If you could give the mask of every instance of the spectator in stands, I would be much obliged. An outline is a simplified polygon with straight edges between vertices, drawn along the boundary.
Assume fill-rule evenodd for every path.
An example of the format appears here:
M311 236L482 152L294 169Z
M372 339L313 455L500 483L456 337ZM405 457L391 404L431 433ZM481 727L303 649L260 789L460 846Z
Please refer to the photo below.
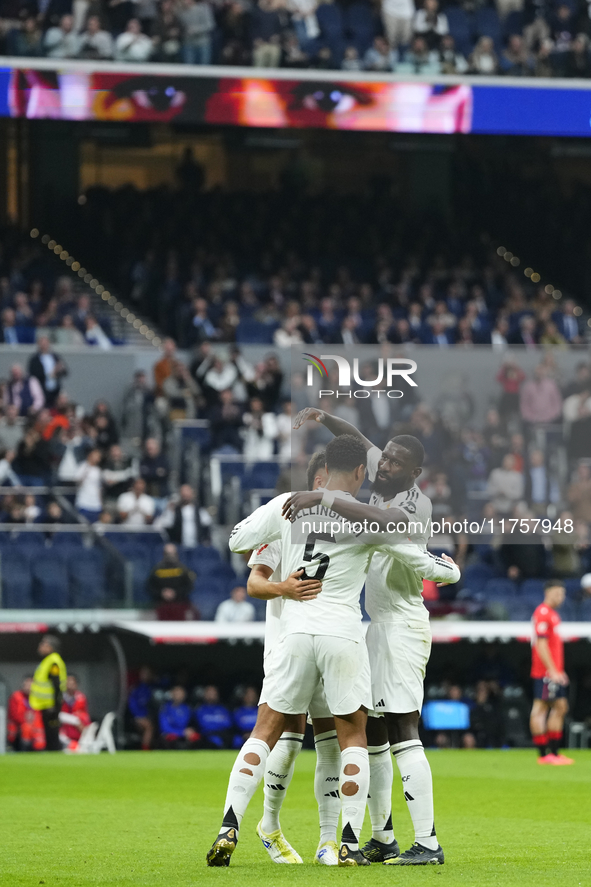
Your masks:
M525 490L524 475L515 469L515 455L507 454L504 458L501 467L493 469L488 479L488 491L492 504L499 515L506 517L511 513L515 504L523 499Z
M47 56L51 58L61 59L68 58L76 58L79 52L80 44L80 39L78 35L74 30L74 20L72 15L66 14L61 17L59 26L52 27L45 33L44 44Z
M451 34L447 34L442 37L439 49L439 55L440 73L445 74L465 74L468 68L468 63L465 57L457 50L453 36Z
M202 704L195 709L195 717L202 739L202 744L204 748L220 749L232 747L232 716L228 708L220 702L220 696L218 688L212 685L208 685L204 689Z
M103 465L102 478L106 496L111 500L117 500L120 496L128 491L131 483L137 476L139 468L136 460L125 454L119 444L112 444Z
M88 703L85 694L80 691L78 677L70 672L67 677L66 690L63 696L63 700L59 716L60 726L59 736L63 745L71 750L75 750L84 729L91 724L91 720L88 709Z
M163 392L163 385L165 380L172 374L174 367L174 363L176 360L176 344L173 339L169 338L164 340L162 347L163 356L154 366L153 370L154 376L155 390L156 396L162 396Z
M243 409L234 399L232 389L227 389L219 393L219 405L212 409L210 415L210 427L212 451L215 452L221 450L228 452L240 453L243 445L241 430L244 426L243 417Z
M128 708L136 726L140 733L142 750L149 750L152 746L154 730L154 726L152 714L154 686L154 678L152 670L147 666L140 667L138 683L130 691L128 699Z
M526 377L522 369L511 359L504 362L496 378L502 388L502 392L499 403L499 412L500 416L505 422L512 416L519 412L520 394L521 387Z
M439 11L439 4L438 0L425 0L423 7L416 12L413 21L413 30L416 37L418 35L424 38L429 50L436 50L439 48L441 37L450 32L447 17L445 14Z
M145 493L146 487L145 481L141 478L136 478L133 483L131 490L121 494L117 500L117 510L120 522L125 525L135 527L150 525L153 521L156 507L154 499Z
M259 694L253 686L247 686L243 691L239 706L234 710L233 715L234 726L236 731L233 743L233 748L240 748L249 737L255 725L257 716Z
M520 392L520 411L523 421L532 428L540 424L545 424L556 422L562 414L562 396L555 380L549 376L548 372L543 364L539 364L535 369L532 378L524 382Z
M168 621L173 620L185 620L198 618L197 612L190 602L190 596L196 576L185 566L180 563L177 546L168 542L164 547L162 561L153 568L148 580L148 589L154 602L158 619Z
M12 462L15 455L13 451L7 451L0 447L0 486L9 485L18 486L22 483L12 468Z
M92 523L97 520L102 510L102 472L100 467L102 456L100 449L94 447L75 471L75 477L77 488L75 503L80 515Z
M510 336L510 344L519 345L525 345L531 348L537 345L536 326L535 318L530 314L526 314L520 319L519 324L518 331Z
M61 381L68 373L67 367L59 355L51 351L51 344L48 337L42 335L37 342L37 353L30 359L28 368L29 376L37 379L43 391L46 406L52 408L61 390Z
M16 455L12 465L13 469L19 477L21 483L25 486L42 486L49 482L50 466L50 454L48 445L34 427L30 426L25 431L24 435L17 448Z
M389 46L388 42L384 37L376 36L371 47L366 51L363 62L363 66L365 70L376 71L394 71L396 67L397 56L394 50Z
M557 503L558 493L555 482L553 483L546 466L544 452L539 449L535 449L530 452L529 463L526 470L525 497L536 516L545 517L547 504L550 502Z
M43 38L43 33L36 17L32 15L28 15L23 22L21 27L12 34L14 52L16 56L23 57L40 57L44 55Z
M145 371L137 370L134 374L133 383L126 391L123 398L121 428L122 436L136 450L140 447L142 442L153 428L156 420L154 408L154 401L152 393L149 388Z
M498 555L501 567L508 578L516 582L534 578L545 578L548 574L546 552L543 544L535 542L522 542L516 545L510 534L506 534L503 543L498 550ZM527 511L522 511L519 515L519 519L527 519Z
M160 707L159 718L160 739L163 749L182 749L195 748L200 739L199 735L192 725L192 712L186 701L186 691L184 687L177 685L170 690L170 699Z
M166 529L168 537L171 542L191 548L210 542L212 518L205 508L200 507L194 491L190 485L185 484L180 487L178 499L172 498L162 515L157 519L156 526L162 529Z
M271 458L274 453L275 443L278 433L277 420L275 412L265 412L262 400L258 397L252 397L250 403L250 409L243 414L242 419L245 429L244 433L243 456L250 461L263 461Z
M228 599L219 604L215 616L215 621L222 622L247 622L254 621L256 614L254 606L247 598L246 588L242 586L236 586L231 592Z
M85 325L85 340L87 344L95 346L103 350L111 350L112 344L108 336L103 330L94 316L90 314L86 316Z
M567 494L567 498L575 520L581 520L591 524L591 466L588 462L582 461L578 463L572 482L568 488Z
M413 18L415 14L414 0L381 0L381 15L385 33L391 48L395 50L402 46L407 46L411 41L413 29Z
M23 680L20 689L12 693L8 701L7 716L7 741L15 751L42 751L45 747L45 736L43 723L40 712L30 708L29 697L33 680L32 675L27 675Z
M469 73L488 75L493 75L499 72L499 61L494 48L494 43L491 37L481 36L469 58Z
M152 30L152 41L154 48L152 60L159 62L177 63L181 61L181 51L182 25L176 13L176 7L173 0L162 0L159 6Z
M470 727L475 739L477 748L499 748L502 743L502 723L497 694L493 693L489 684L485 681L479 681L476 688L475 700L470 713Z
M16 316L14 310L11 308L5 308L2 312L2 319L1 340L3 344L10 344L14 345L19 344L19 338L18 331L16 327Z
M57 345L75 345L80 346L86 343L84 337L74 324L72 316L69 313L63 316L59 327L55 328L52 333L53 339Z
M161 448L157 439L153 438L148 438L145 443L144 449L144 453L141 459L139 467L140 475L146 483L146 489L149 495L161 500L168 494L169 466L167 457L161 452Z
M196 412L196 403L200 395L200 390L191 375L187 366L178 360L174 362L172 373L165 380L162 387L163 393L167 400L168 409L167 414L171 421L176 419L195 418Z
M564 422L564 430L567 441L567 449L570 462L583 458L591 457L591 384L586 382L586 387L582 387L580 391L569 396L564 402L562 411Z
M101 21L99 15L90 15L87 20L86 25L86 29L80 36L79 58L92 60L107 59L113 58L114 48L112 35L101 27Z
M272 0L258 0L252 11L252 33L253 43L252 62L255 67L261 68L278 67L281 59L281 37L283 29L283 24L278 5Z
M10 452L15 452L23 436L24 432L22 420L20 419L17 405L13 403L9 403L4 408L4 414L0 419L0 447Z
M183 60L186 64L207 65L211 63L212 45L212 37L215 27L215 22L211 6L204 0L181 0L178 16L182 27L182 54Z
M116 38L114 55L117 61L142 62L148 61L152 53L153 49L152 41L147 35L143 33L140 21L136 18L131 18L128 22L125 31Z
M5 389L4 398L5 404L11 404L15 405L20 416L25 417L36 413L45 405L45 399L41 385L36 377L26 377L22 365L14 364L11 368L10 377Z
M499 62L500 71L511 76L532 76L535 63L533 57L529 51L521 35L512 33L509 37L507 46L501 54Z
M576 344L581 343L583 340L581 333L581 325L579 319L575 313L576 304L574 300L566 298L562 304L560 315L555 318L562 334L569 343Z

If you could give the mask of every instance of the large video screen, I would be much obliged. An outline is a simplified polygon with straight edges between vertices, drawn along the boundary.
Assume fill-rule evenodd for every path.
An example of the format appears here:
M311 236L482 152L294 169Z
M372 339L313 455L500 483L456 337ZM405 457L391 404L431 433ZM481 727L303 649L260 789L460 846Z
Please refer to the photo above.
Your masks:
M268 79L255 76L237 77L190 76L183 73L135 73L104 71L75 66L61 70L26 68L0 68L0 112L1 116L73 120L206 123L278 128L319 128L347 130L428 133L465 133L591 136L591 89L461 83L452 85L425 82L353 81L342 79Z

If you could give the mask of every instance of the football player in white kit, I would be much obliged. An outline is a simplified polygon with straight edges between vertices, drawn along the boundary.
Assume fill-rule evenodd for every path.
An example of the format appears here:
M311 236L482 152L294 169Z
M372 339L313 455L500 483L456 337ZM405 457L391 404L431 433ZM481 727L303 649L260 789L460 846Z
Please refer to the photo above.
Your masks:
M308 711L312 723L316 753L314 789L319 811L320 837L314 860L317 864L337 866L338 860L337 829L341 806L338 790L340 763L340 749L333 719L320 681ZM294 771L295 761L302 747L306 722L305 715L286 716L285 729L268 758L264 778L264 815L257 827L257 832L265 848L275 863L302 864L302 859L282 833L279 816ZM266 706L269 684L273 679L273 672L268 666L271 651L279 637L281 616L286 596L302 601L314 599L323 587L318 580L301 580L301 571L294 573L285 582L281 583L281 542L275 541L264 545L252 553L248 565L252 568L247 587L250 596L267 601L265 629L264 660L264 681L258 707ZM314 490L324 486L327 480L325 451L318 451L311 457L307 471L307 490Z
M371 768L369 808L373 837L362 849L371 861L399 865L443 864L444 856L435 832L432 775L419 735L418 727L424 692L423 684L431 647L429 616L422 599L422 583L416 574L379 552L372 560L366 582L365 605L371 621L366 637L372 672L373 715L384 714L383 718L369 716L367 733ZM368 475L372 485L370 505L339 501L335 507L336 511L349 520L376 520L376 508L385 511L384 518L407 526L407 531L393 537L395 541L411 540L425 550L430 535L431 503L415 483L421 472L424 451L419 439L409 435L401 435L390 440L382 452L349 423L315 408L300 411L294 422L294 430L308 420L321 422L335 435L354 434L365 444L368 457ZM390 749L395 758L401 775L405 797L415 830L415 841L410 849L401 854L392 828L391 799L393 772ZM300 508L309 508L316 500L313 494L301 493L286 504L285 513L293 518Z
M314 599L303 603L286 599L280 619L280 636L271 656L273 679L268 689L266 711L239 753L231 773L220 831L206 858L209 866L227 866L236 847L242 817L264 773L268 756L285 728L285 716L306 713L321 678L330 711L333 715L341 752L339 787L342 809L342 833L338 865L367 865L370 861L359 851L359 836L365 813L369 783L369 761L366 737L367 709L372 706L368 657L363 635L359 599L371 558L376 551L383 551L402 562L410 563L418 575L444 582L456 582L461 574L450 558L436 558L413 544L385 544L382 532L359 533L356 527L341 527L332 506L335 498L353 499L363 484L367 459L366 447L359 439L346 434L331 441L326 448L326 463L329 476L322 494L322 504L297 517L291 525L282 518L282 507L291 494L279 495L236 526L229 540L232 551L249 551L266 542L281 540L282 576L288 576L304 567L303 579L322 579L322 592Z

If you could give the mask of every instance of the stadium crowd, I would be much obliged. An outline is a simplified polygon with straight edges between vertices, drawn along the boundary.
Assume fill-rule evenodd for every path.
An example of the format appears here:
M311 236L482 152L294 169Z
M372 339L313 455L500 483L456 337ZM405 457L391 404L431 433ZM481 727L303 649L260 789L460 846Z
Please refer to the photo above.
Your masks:
M309 68L333 70L439 74L464 74L560 77L588 77L591 73L589 42L591 27L587 4L579 0L495 0L465 0L454 5L434 0L285 0L89 0L51 0L41 5L25 0L1 0L0 9L1 52L6 55L26 57L75 58L96 61L114 59L121 62L182 62L190 64L252 65L259 68Z

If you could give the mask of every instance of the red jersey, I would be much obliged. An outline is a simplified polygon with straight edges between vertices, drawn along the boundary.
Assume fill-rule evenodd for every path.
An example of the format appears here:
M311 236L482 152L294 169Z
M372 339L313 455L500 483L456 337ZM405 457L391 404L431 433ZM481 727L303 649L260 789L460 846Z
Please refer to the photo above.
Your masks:
M45 749L45 734L41 712L31 709L28 697L20 690L13 693L9 698L7 716L7 734L9 743L14 743L18 736L25 742L30 742L34 750L39 751Z
M532 618L533 628L533 644L538 639L543 638L547 639L551 656L556 668L560 672L564 671L564 645L558 631L561 620L557 612L546 604L542 603L535 610ZM534 646L532 650L532 660L531 677L536 679L547 677L547 669Z
M70 739L76 741L80 739L82 729L91 723L91 719L88 712L88 708L86 696L78 690L73 697L69 696L65 696L62 704L61 711L75 716L80 720L81 724L80 728L70 724L62 724L59 732L64 734Z

